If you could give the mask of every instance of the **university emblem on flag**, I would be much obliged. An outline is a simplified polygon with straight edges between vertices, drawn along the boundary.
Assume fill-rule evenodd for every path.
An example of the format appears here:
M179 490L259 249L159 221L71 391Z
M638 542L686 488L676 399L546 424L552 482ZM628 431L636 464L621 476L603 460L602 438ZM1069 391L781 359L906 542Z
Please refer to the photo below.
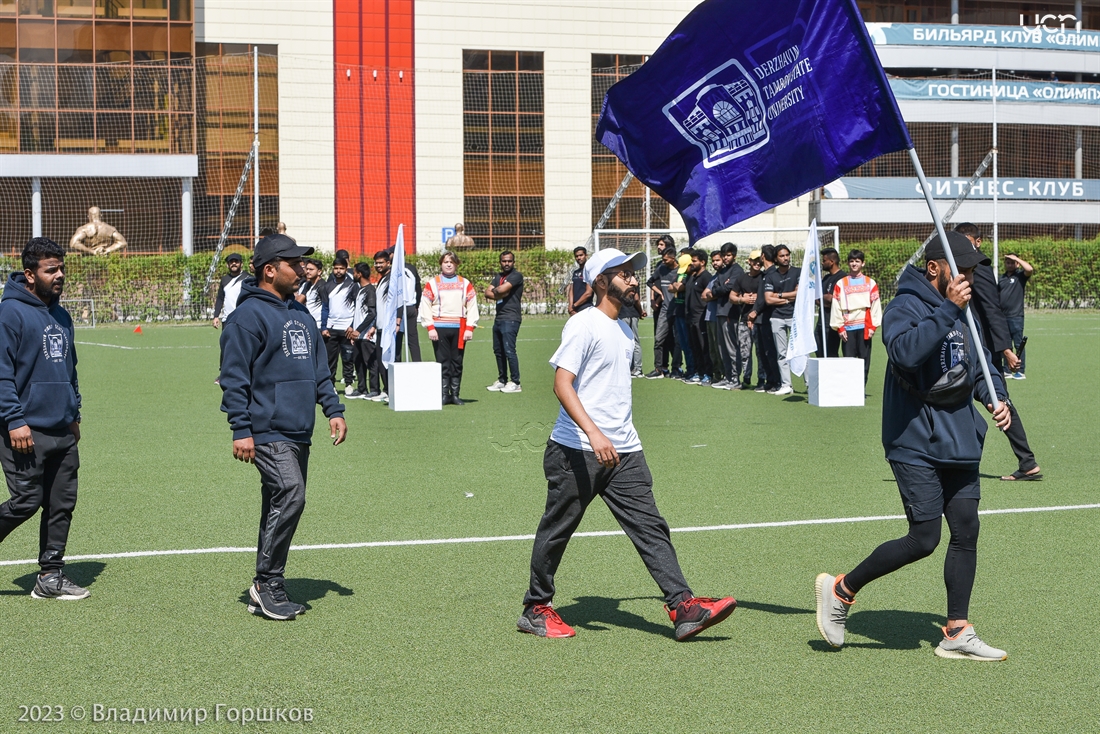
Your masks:
M705 167L710 168L735 159L762 147L769 142L770 134L761 93L756 83L737 60L731 59L708 73L663 108L664 115L681 134L701 150Z

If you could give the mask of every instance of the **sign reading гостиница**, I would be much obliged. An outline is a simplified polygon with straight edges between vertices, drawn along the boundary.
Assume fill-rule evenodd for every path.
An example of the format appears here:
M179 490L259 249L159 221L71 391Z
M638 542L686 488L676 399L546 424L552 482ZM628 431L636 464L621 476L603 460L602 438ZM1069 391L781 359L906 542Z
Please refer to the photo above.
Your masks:
M912 143L854 0L774 0L768 3L746 3L735 0L706 0L693 10L640 69L608 90L596 133L597 139L615 154L636 177L674 206L682 214L692 241L777 206L838 177L881 154L910 148Z
M1010 81L997 81L997 98L999 102L1014 103L1046 103L1100 105L1100 84ZM896 98L903 100L923 100L990 101L993 95L993 86L991 80L927 79L910 79L890 78L890 85Z

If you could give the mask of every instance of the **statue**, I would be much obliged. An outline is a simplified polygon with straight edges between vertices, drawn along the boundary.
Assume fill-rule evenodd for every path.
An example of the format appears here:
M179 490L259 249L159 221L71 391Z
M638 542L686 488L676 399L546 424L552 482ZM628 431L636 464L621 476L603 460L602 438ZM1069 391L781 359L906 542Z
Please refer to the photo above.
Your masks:
M464 233L464 225L458 222L455 226L455 234L446 241L443 249L450 250L455 250L468 249L475 246L475 242L473 238Z
M88 221L74 233L70 241L69 245L72 250L83 253L97 255L103 255L119 251L127 246L127 241L116 228L102 221L100 207L93 206L88 209L87 217Z

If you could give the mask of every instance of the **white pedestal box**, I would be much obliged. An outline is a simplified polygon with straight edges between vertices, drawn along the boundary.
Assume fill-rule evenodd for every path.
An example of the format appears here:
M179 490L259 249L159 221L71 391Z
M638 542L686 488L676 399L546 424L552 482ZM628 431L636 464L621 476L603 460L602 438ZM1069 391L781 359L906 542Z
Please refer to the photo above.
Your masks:
M809 403L819 407L864 407L864 363L862 359L854 358L812 358L808 360L806 375Z
M425 411L442 409L442 379L441 364L433 362L396 362L388 369L389 403L390 408L395 411Z

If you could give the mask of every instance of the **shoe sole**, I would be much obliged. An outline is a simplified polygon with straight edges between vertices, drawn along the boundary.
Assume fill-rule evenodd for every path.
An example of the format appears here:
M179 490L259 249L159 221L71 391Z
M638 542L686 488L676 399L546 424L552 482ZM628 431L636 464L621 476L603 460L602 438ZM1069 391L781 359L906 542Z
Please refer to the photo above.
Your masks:
M544 638L567 638L575 636L575 631L565 634L548 632L545 627L537 627L526 618L521 616L517 622L517 629L522 632Z
M827 578L836 578L824 573L820 573L815 579L815 589L816 609L815 620L819 633L826 643L835 648L843 647L843 643L838 645L829 640L822 624L822 619L824 612L824 595L826 591L825 584Z
M81 595L65 594L54 596L52 595L48 596L38 594L37 589L31 591L31 597L35 599L46 600L59 600L63 601L80 600L90 597L90 590Z
M985 657L959 651L947 650L937 646L933 651L937 657L948 659L965 659L983 662L997 662L1007 660L1007 654L1001 657Z
M676 636L676 641L683 641L703 631L720 623L729 617L736 610L737 604L735 599L728 607L717 614L711 616L704 620L695 628L681 635Z

